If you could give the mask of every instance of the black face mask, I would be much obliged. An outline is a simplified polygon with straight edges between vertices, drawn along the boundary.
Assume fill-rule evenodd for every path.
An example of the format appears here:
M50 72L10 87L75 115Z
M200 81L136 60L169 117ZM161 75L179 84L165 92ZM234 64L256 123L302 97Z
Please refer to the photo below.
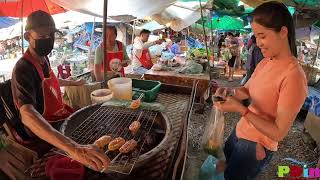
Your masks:
M46 56L52 51L54 44L54 39L50 37L51 38L39 39L34 39L35 43L35 47L34 49L36 53L40 56Z

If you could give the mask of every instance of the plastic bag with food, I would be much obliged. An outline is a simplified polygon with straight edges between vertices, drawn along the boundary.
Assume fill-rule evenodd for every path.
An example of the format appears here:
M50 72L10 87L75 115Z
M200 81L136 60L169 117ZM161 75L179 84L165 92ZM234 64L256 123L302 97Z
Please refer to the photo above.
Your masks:
M224 126L224 114L216 108L214 107L211 112L210 117L206 126L206 127L202 141L203 147L206 152L218 158L223 157L223 149L222 151L223 146Z

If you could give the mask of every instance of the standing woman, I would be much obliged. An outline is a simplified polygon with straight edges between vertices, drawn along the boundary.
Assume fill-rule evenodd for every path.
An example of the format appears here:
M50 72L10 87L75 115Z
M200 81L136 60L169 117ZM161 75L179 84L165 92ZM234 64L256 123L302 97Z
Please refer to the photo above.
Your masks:
M225 180L249 180L253 179L259 174L261 170L271 159L273 152L278 151L278 142L285 138L306 98L307 94L307 81L304 73L296 58L295 31L293 20L287 8L284 4L273 1L262 4L252 12L253 21L251 25L256 37L257 45L261 50L265 58L259 63L249 81L242 87L237 88L233 90L234 96L224 96L231 89L223 88L219 88L216 94L225 97L226 101L223 103L216 103L215 106L222 111L227 112L240 112L241 118L236 127L225 144L224 152L226 157L227 167L225 171ZM248 108L241 104L241 100L251 98L251 103Z

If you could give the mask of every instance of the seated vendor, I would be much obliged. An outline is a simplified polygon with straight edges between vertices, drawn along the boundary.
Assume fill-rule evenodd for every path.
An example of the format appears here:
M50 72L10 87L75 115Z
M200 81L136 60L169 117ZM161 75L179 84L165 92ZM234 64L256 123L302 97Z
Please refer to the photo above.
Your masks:
M54 146L64 151L73 159L97 171L100 171L107 168L109 163L108 157L94 145L81 145L72 140L53 128L56 123L68 117L73 113L73 109L63 103L61 95L60 86L75 86L84 84L82 80L77 81L57 79L51 68L47 55L52 51L57 30L53 18L47 13L43 11L35 11L28 16L25 30L24 37L30 44L28 49L20 60L16 64L13 71L11 88L14 101L17 109L19 110L21 122L30 137L27 141L22 139L18 134L16 130L12 130L15 137L16 141L30 149L38 152L38 154L44 154L45 147L49 147L45 150L48 150Z
M107 43L106 48L103 47L104 45L103 41L97 48L95 54L95 60L94 73L97 81L102 81L104 78L104 74L107 73L109 79L110 78L120 76L125 77L124 70L123 66L124 67L128 66L129 62L129 60L128 55L127 55L125 46L119 41L116 40L117 36L117 30L115 26L108 25L107 28L106 34L107 38ZM106 51L107 55L106 56L106 61L104 64L103 59L103 51ZM104 67L105 63L107 66L107 72L104 72Z
M183 54L183 51L182 53L180 47L181 43L181 39L180 38L176 38L174 43L171 47L171 51L175 56L178 55Z
M153 42L148 42L149 36L151 32L148 30L143 29L140 33L140 36L138 37L134 40L133 49L133 59L132 64L133 66L133 70L135 74L144 74L153 66L153 62L152 64L150 53L148 48L156 44L161 44L162 42L162 40L158 40Z

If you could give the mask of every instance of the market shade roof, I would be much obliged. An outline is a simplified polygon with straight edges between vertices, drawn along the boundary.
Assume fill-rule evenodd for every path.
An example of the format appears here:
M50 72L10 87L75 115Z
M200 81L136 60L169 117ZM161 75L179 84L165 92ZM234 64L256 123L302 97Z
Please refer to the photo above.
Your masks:
M0 17L0 29L2 28L6 28L11 26L17 23L18 22L20 21L17 19L5 17Z
M19 17L26 17L31 13L37 10L42 10L47 12L50 14L57 14L62 12L66 12L66 10L60 6L54 3L50 0L0 0L0 16Z
M212 18L212 27L211 26L211 22L207 22L205 23L205 27L210 28L214 28L212 29L219 30L239 30L244 29L244 24L242 20L241 19L228 16L223 16L221 17L216 17ZM199 26L201 24L199 24L195 26Z
M150 20L152 19L163 25L170 26L173 30L178 31L182 30L184 28L189 26L195 22L200 19L199 2L198 0L160 0L115 0L111 1L108 1L108 16L112 18L121 16L126 18L129 17L127 20L132 20L133 18L142 19L146 18ZM103 0L51 0L54 2L65 8L83 13L90 14L102 17L103 15ZM208 0L202 0L202 4L206 4Z

